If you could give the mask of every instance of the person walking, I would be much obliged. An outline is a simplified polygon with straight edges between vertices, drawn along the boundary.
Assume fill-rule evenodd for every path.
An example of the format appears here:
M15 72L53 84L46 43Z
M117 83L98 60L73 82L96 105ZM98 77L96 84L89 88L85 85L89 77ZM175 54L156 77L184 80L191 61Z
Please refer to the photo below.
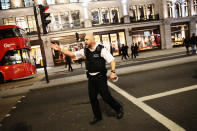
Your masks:
M186 48L186 55L189 55L189 52L190 42L188 37L186 37L183 42L183 44Z
M190 37L190 42L192 50L192 54L196 54L195 45L196 47L196 40L195 33L193 33L191 39Z
M127 60L126 53L126 49L123 43L122 45L122 49L121 47L122 55L122 60L125 59Z
M134 44L131 44L131 56L132 60L134 58L136 58L136 52Z
M136 56L140 55L138 54L139 46L136 44L138 43L135 43L134 48L136 55Z
M66 55L65 58L66 64L66 68L68 64L68 71L74 72L73 71L73 67L72 69L71 63L72 61L70 56Z
M116 115L117 119L121 119L123 116L123 108L121 104L119 103L112 97L107 84L107 74L106 76L107 71L106 66L106 62L110 63L111 69L110 79L114 81L117 77L115 70L115 59L108 50L101 45L97 44L96 43L94 38L95 37L91 34L85 36L85 40L86 48L75 52L76 53L71 52L66 49L61 49L58 45L52 44L49 46L53 49L58 50L62 52L66 55L77 58L77 59L85 56L86 58L86 66L88 82L88 87L89 97L93 112L94 116L92 121L89 121L91 125L95 124L102 120L102 116L100 108L98 99L97 98L98 94L100 94L104 101L112 108L116 111Z

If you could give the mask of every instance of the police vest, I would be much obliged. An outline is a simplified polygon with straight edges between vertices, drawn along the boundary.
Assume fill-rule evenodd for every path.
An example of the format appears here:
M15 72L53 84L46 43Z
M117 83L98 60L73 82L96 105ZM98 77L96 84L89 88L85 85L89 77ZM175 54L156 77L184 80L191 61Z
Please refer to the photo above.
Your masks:
M106 66L106 62L104 58L102 57L101 56L101 51L103 47L102 45L98 45L95 50L96 51L91 52L88 48L85 48L84 51L86 58L86 71L87 69L89 73L93 73L98 72L105 73L107 71Z

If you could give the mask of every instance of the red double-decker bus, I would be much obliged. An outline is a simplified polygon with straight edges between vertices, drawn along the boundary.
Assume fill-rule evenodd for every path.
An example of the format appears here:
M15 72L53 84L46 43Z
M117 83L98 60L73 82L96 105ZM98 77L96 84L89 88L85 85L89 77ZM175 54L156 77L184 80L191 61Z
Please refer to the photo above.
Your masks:
M36 74L36 69L30 59L30 55L29 53L31 48L29 39L25 37L24 32L24 31L17 26L15 25L0 25L0 83L2 83L8 80L10 80L22 78L31 76L35 74Z

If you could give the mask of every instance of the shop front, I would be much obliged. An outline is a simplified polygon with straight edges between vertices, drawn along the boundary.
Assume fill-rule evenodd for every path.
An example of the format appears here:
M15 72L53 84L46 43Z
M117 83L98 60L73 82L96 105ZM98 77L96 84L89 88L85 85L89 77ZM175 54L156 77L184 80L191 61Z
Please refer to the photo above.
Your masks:
M148 27L144 27L136 28L132 28L131 35L132 35L132 39L133 43L131 44L138 45L139 49L140 50L144 50L157 49L161 49L161 48L160 31L159 26L152 26Z
M31 46L30 57L33 62L34 65L35 63L36 68L39 68L43 66L42 54L41 53L40 45L38 40L35 40L31 41Z
M184 39L189 37L189 24L187 23L174 23L172 24L171 25L171 36L172 46L174 47L183 46L183 41Z
M51 43L57 44L61 47L59 48L68 48L70 51L74 52L80 50L82 48L84 48L84 40L85 34L79 34L79 41L76 40L76 36L74 35L64 36L57 38L51 38ZM66 64L65 63L65 55L61 53L58 51L52 50L53 59L54 63L55 66L60 65ZM75 62L75 59L72 59L73 62Z
M115 56L120 55L120 51L123 44L126 45L125 31L124 29L120 30L116 30L101 32L96 32L92 33L94 34L94 36L96 43L101 44L103 44L105 48L113 54L113 56Z

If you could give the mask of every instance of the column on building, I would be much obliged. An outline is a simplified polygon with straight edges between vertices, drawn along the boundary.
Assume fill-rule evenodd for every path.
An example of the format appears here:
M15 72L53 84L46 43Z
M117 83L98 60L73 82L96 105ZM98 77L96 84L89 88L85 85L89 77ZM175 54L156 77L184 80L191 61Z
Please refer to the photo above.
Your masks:
M49 36L45 36L41 39L43 39L44 51L45 51L46 61L48 67L54 66L54 63L51 49L49 45L50 45L50 37Z
M193 0L189 0L188 3L189 12L189 16L191 16L195 15L194 9L194 5Z
M172 48L171 39L171 29L169 20L166 19L163 24L160 25L160 30L161 40L162 46L161 44L162 49L168 49Z
M176 12L175 7L176 6L174 1L172 1L172 6L173 18L177 18L178 17Z
M163 16L160 17L164 19L170 17L168 16L168 12L167 1L166 0L162 0L162 7L161 12L163 12L162 16L163 14Z
M128 47L129 47L128 52L130 55L131 51L130 49L132 42L133 44L132 37L129 32L131 32L132 28L126 28L125 31L126 42Z
M88 2L83 2L85 3L82 3L83 9L84 21L84 25L85 29L87 27L92 27L92 23L90 18L89 20L88 6Z
M124 23L130 23L130 18L128 14L128 8L127 10L128 4L127 0L123 0L121 1L122 5L122 9L123 13Z
M190 21L189 25L190 23L189 27L190 35L191 37L194 32L196 35L196 29L197 31L196 25L196 21L195 17L191 17L190 20Z
M186 10L185 9L184 0L182 0L181 5L182 17L186 17L186 13L185 15Z

